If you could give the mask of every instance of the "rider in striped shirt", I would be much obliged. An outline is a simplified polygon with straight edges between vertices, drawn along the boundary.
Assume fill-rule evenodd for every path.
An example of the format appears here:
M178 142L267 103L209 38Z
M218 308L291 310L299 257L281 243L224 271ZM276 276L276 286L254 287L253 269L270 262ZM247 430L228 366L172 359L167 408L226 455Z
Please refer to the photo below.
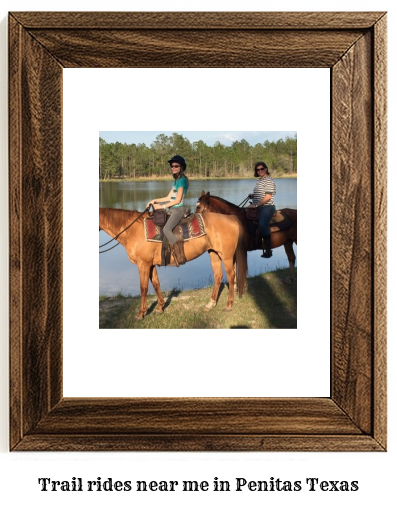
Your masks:
M263 162L256 162L254 176L259 178L254 189L254 193L249 195L253 198L253 203L248 207L254 207L259 208L259 217L258 226L263 242L263 252L262 257L269 258L272 256L271 243L271 233L269 227L269 223L276 210L275 204L273 198L276 193L276 186L274 180L270 177L267 165Z

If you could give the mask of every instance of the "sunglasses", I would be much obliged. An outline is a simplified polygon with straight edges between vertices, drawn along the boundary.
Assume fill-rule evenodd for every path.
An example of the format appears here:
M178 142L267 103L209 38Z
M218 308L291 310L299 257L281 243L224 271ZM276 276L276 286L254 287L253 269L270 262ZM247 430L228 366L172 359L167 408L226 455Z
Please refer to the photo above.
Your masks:
M171 165L172 168L179 168L182 166L178 165Z

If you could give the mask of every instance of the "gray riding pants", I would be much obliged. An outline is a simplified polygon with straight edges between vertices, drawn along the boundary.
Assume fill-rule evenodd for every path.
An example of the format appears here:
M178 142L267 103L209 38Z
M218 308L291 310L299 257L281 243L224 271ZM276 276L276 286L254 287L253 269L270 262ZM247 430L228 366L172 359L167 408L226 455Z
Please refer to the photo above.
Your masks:
M163 229L164 233L168 240L171 245L174 245L177 241L177 237L172 233L173 229L177 226L183 217L186 209L185 205L180 207L172 208L168 211L170 211L170 216L166 224Z

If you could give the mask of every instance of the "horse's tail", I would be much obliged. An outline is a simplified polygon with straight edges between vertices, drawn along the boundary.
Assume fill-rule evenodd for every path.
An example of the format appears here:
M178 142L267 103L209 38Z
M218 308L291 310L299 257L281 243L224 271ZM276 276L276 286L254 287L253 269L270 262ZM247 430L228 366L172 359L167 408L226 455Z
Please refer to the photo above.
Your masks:
M239 234L237 247L235 255L236 261L236 275L237 291L240 298L245 292L247 287L247 274L248 270L247 253L247 236L244 228L239 219L235 221L238 223L239 230Z

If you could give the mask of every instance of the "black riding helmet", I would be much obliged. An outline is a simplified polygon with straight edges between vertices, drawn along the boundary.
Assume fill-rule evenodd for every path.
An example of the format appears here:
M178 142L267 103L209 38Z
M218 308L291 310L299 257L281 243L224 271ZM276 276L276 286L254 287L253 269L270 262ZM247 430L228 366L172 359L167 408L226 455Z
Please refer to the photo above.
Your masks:
M176 155L171 158L171 159L167 161L170 165L174 162L180 164L182 170L184 171L186 168L186 163L185 159L181 156L180 155Z

